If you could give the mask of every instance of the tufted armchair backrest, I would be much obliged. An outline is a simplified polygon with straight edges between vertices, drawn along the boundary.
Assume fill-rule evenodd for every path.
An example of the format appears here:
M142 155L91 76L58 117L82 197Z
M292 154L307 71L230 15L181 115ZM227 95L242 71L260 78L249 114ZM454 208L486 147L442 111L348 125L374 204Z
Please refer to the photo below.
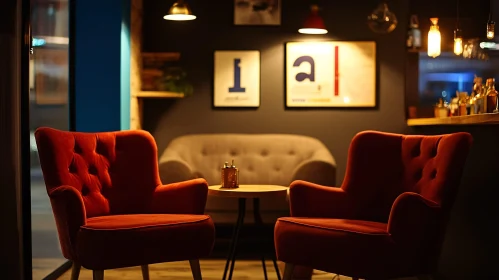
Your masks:
M240 171L240 184L271 184L289 186L298 167L307 162L318 161L325 161L335 165L334 159L325 145L317 139L308 136L284 134L193 134L175 138L167 147L160 158L160 164L172 159L177 159L187 164L196 177L205 178L210 185L220 184L220 169L226 161L230 162L233 158Z
M157 150L154 138L146 131L128 131L93 133L67 132L45 127L37 129L35 133L41 166L49 196L53 189L65 185L73 187L80 192L85 206L87 217L117 214L145 213L155 189L160 184L157 161Z
M430 136L414 135L410 136L372 131L358 133L354 138L350 146L346 174L342 188L353 195L358 202L358 217L364 219L383 222L387 221L393 203L398 196L404 192L414 192L440 205L444 211L449 211L454 201L460 182L465 163L472 141L471 135L465 132L444 135Z

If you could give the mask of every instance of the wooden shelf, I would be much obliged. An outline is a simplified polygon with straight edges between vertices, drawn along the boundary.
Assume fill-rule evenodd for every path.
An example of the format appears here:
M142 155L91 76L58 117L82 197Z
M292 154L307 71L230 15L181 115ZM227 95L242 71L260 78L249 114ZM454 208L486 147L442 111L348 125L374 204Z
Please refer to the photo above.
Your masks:
M136 96L136 97L141 98L183 98L185 94L181 93L174 92L154 91L140 91Z
M463 116L459 116L440 118L425 118L407 119L407 126L419 126L442 125L480 125L499 124L499 113L491 113L487 114L471 115Z

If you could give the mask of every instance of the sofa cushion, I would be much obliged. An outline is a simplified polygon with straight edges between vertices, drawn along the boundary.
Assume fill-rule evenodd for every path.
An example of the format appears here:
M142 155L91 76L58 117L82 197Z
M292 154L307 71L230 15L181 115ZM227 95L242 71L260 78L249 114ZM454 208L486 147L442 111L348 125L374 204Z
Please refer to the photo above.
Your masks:
M214 234L214 226L210 217L206 215L150 214L139 214L135 215L116 215L96 217L87 219L86 224L80 228L77 239L78 255L78 261L85 267L89 269L97 269L125 267L140 264L149 264L163 262L183 260L191 258L199 258L208 256L213 246Z

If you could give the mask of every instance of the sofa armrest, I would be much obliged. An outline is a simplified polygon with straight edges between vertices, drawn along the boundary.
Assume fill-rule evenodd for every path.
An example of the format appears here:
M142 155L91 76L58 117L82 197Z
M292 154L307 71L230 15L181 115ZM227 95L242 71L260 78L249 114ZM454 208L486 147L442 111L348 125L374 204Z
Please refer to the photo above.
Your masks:
M426 244L425 240L427 241L439 234L439 225L441 221L441 207L436 203L423 197L420 194L411 192L406 192L399 195L392 206L388 223L388 232L391 234L395 241L406 243L407 245L416 244L419 246Z
M289 192L290 208L291 216L300 217L313 217L336 218L352 218L355 212L353 208L353 204L350 197L342 188L334 187L328 187L304 181L299 180L293 182L290 186Z
M195 179L191 180L158 186L154 192L151 211L154 213L169 214L204 214L208 191L208 185L205 179Z
M300 180L326 186L336 186L336 163L330 152L325 148L316 151L313 156L300 164L294 169L291 181Z
M71 186L63 185L51 190L48 194L50 199L57 227L57 229L63 255L68 259L74 260L76 256L74 249L76 245L77 237L80 227L86 224L86 209L80 191Z
M178 182L187 181L196 178L190 166L183 160L179 157L170 153L169 155L161 157L159 164L159 171L161 182L164 184L168 184Z

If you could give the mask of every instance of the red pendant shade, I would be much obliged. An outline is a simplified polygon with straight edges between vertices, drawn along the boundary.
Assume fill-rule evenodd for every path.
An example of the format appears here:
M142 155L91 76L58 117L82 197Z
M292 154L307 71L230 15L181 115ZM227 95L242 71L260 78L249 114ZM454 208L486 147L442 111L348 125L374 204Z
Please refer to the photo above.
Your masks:
M310 14L307 18L304 24L303 28L323 29L326 29L325 26L324 22L322 18L318 13L318 11L316 11L312 10Z
M319 9L317 5L312 5L311 7L311 11L309 15L306 19L303 26L299 31L300 33L309 34L326 34L327 32L324 22L322 18L319 14L318 11Z

